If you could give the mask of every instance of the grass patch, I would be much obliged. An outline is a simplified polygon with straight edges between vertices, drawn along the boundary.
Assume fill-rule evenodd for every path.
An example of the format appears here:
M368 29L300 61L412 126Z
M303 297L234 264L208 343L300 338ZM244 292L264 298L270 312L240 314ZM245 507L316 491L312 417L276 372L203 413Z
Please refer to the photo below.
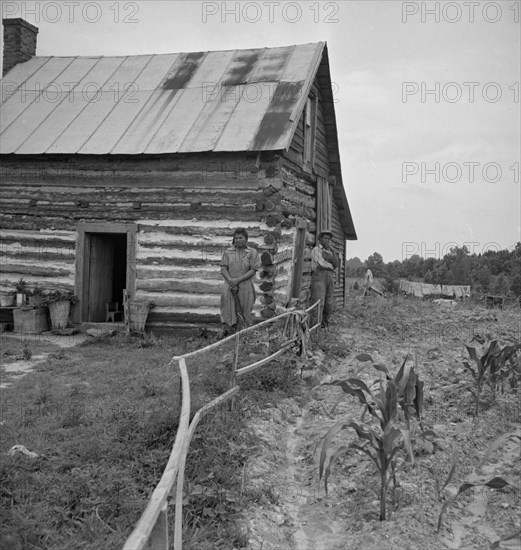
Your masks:
M168 366L173 355L181 355L208 345L216 338L136 337L121 335L114 337L94 338L72 348L62 349L42 341L38 342L50 355L29 374L3 391L0 412L0 520L3 526L0 547L14 549L51 548L55 550L120 549L142 513L163 471L175 439L180 409L180 381L177 368ZM202 421L190 446L185 479L184 532L185 547L195 549L221 549L245 546L247 536L238 526L239 515L250 497L241 485L241 470L258 443L245 427L248 416L239 408L231 411L224 405ZM260 406L299 393L301 384L297 360L288 354L238 381ZM194 393L192 412L230 387L229 369L234 345L232 341L227 348L187 363ZM247 353L240 361L254 361L268 348L259 340L254 346L243 346ZM22 445L39 455L30 459L22 454L8 455L7 451L14 445ZM274 348L276 340L271 340L267 347Z
M163 340L145 348L139 338L110 338L52 353L35 371L22 379L14 386L2 391L0 459L1 484L0 519L4 527L0 546L6 548L103 549L120 548L144 509L149 495L160 478L175 438L179 411L179 375L168 363L172 356L195 348L199 343L194 340ZM21 455L8 456L6 452L17 443L40 455L34 460Z
M241 513L247 500L247 496L243 490L241 473L245 463L257 445L257 440L246 428L246 419L241 410L229 410L226 404L205 418L199 426L191 443L186 465L183 536L185 548L189 550L227 550L231 548L245 547L247 543L247 534L238 526Z

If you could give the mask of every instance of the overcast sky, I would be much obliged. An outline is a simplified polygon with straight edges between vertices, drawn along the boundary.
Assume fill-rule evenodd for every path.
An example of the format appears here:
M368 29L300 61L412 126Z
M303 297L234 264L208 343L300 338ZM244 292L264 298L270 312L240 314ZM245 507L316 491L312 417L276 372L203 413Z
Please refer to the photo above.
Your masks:
M359 240L348 244L348 256L364 259L377 250L385 260L404 259L416 253L424 257L441 257L452 246L465 244L477 254L488 249L510 248L521 239L520 148L520 1L514 0L495 2L403 2L395 0L376 1L298 2L215 2L181 1L25 2L2 0L2 17L22 17L39 28L37 55L121 55L267 47L327 41L332 75L343 178Z

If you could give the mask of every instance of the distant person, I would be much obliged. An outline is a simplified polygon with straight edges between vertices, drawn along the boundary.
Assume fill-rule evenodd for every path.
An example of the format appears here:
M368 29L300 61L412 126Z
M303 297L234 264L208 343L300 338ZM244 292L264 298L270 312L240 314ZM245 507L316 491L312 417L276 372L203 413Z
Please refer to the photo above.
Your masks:
M221 297L221 303L220 312L224 337L228 334L251 324L252 318L252 311L255 300L255 292L253 281L256 272L260 267L260 261L257 251L253 248L247 246L248 234L245 228L237 228L233 233L232 246L224 251L221 262L221 274L225 280L225 284Z
M331 243L333 235L331 231L322 231L318 237L318 244L313 249L311 255L311 266L312 272L311 291L312 303L315 303L318 299L322 300L320 305L322 322L321 324L322 328L328 328L330 317L333 312L334 304L334 294L335 274L339 261L336 253L331 246Z
M370 269L369 268L366 272L364 279L364 291L363 296L364 296L369 292L369 288L370 288L373 282L373 275Z

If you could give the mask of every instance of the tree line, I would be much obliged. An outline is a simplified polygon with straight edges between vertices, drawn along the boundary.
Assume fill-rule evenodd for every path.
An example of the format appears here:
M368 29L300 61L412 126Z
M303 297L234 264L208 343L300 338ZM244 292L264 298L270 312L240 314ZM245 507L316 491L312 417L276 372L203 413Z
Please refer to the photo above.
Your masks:
M386 290L392 291L396 288L397 280L402 278L412 281L419 281L432 284L459 285L470 285L473 291L490 294L521 296L521 242L518 242L512 250L490 250L482 254L470 254L466 246L451 248L449 253L441 258L424 258L418 255L414 255L401 261L397 260L385 263L381 254L374 252L363 262L357 257L346 260L346 276L352 278L363 277L367 269L371 269L373 276L382 279Z

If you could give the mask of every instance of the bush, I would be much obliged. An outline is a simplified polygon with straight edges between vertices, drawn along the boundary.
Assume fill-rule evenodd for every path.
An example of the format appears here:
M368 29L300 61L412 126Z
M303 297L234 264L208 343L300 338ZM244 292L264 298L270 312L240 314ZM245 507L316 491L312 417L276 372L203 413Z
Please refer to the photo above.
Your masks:
M394 295L398 294L400 290L398 281L397 281L390 277L386 277L383 281L382 285L384 289L384 291L390 293Z
M278 391L284 393L289 396L294 396L300 386L300 375L296 359L288 358L278 361L273 361L245 376L242 386L244 390L248 390L268 392L274 392Z

